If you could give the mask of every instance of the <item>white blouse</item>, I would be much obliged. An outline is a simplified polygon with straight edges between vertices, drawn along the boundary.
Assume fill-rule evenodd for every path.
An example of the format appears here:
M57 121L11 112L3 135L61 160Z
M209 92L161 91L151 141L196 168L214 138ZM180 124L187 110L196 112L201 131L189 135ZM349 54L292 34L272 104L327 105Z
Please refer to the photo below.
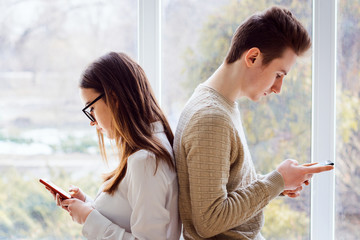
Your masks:
M178 207L178 185L176 172L172 171L166 163L160 161L155 176L156 160L154 153L144 150L140 150L129 156L127 164L127 172L113 196L102 191L104 184L101 187L94 201L87 197L87 202L91 202L94 209L88 216L84 224L82 232L85 237L89 239L105 239L110 240L117 239L152 239L156 240L167 239L175 240L179 239L181 231L181 222L179 218ZM161 122L154 122L152 126L153 133L173 156L172 148L166 136Z

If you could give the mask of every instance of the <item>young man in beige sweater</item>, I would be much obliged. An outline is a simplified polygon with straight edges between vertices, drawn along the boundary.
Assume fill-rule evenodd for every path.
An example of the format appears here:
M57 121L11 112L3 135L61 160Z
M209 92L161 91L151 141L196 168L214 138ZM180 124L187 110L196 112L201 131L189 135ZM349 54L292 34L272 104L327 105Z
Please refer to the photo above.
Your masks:
M284 161L273 171L264 176L257 175L250 155L242 125L236 100L245 96L253 101L258 101L262 97L275 93L280 93L284 76L288 73L295 62L296 58L308 50L311 45L310 39L305 29L288 10L274 7L252 16L239 26L233 37L230 49L224 62L207 81L199 85L188 102L181 115L176 132L174 146L179 184L179 206L180 214L183 224L183 235L185 239L264 239L260 232L263 225L263 208L273 199L281 194L291 197L296 197L302 189L302 184L307 184L314 173L331 170L332 166L301 165L295 160L288 159Z

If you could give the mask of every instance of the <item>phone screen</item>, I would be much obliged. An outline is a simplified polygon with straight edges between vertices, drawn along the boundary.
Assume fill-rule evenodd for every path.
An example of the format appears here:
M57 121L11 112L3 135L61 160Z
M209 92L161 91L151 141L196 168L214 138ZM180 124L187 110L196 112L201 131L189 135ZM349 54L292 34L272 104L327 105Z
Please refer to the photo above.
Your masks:
M71 197L71 195L50 181L45 179L39 179L40 183L44 184L46 186L52 190L54 192L59 194L62 199L70 199Z

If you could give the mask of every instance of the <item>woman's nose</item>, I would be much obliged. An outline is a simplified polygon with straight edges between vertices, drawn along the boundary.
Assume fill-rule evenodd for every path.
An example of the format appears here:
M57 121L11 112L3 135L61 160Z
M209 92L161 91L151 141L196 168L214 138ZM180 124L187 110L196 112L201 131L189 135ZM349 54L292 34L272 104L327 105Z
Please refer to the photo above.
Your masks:
M96 125L96 121L90 121L90 126L95 126Z

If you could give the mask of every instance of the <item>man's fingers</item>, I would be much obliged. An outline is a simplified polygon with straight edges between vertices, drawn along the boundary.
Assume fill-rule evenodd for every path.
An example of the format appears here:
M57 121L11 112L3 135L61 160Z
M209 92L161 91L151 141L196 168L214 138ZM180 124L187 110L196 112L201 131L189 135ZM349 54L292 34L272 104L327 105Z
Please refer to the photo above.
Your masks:
M312 162L314 163L306 163L302 164L302 166L306 166L307 167L312 166L318 164L317 162Z
M330 165L325 165L327 166L314 166L304 167L304 172L308 174L321 173L319 172L329 171L333 169L334 167Z
M301 194L299 192L296 192L292 193L286 193L284 194L291 198L295 198L299 196Z
M304 187L300 186L292 190L287 190L283 191L283 194L289 195L292 194L299 194L300 190L301 192L303 188Z

